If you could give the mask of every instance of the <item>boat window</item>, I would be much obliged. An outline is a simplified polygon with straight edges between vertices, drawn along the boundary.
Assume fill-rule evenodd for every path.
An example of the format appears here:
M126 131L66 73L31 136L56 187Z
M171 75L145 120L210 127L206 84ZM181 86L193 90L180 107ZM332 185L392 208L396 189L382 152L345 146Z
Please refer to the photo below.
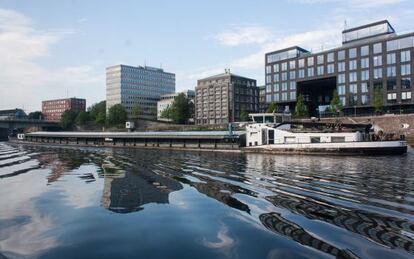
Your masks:
M320 137L311 137L311 143L320 143Z
M284 139L285 141L283 142L288 143L295 143L295 139L297 138L294 137L285 137Z
M331 137L331 142L334 143L338 143L345 142L345 137Z
M269 144L274 144L274 130L268 130L268 140Z

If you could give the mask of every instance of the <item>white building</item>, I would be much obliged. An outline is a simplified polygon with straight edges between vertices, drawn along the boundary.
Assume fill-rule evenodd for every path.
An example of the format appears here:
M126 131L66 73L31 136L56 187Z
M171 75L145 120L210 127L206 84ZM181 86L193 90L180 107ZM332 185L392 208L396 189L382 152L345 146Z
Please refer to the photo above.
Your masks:
M192 102L194 102L195 92L192 90L187 90L187 91L175 93L167 94L161 96L159 101L157 103L157 119L161 121L170 121L170 119L162 118L161 116L163 111L172 105L174 101L175 97L177 97L180 93L184 93Z
M157 101L159 101L161 95L175 92L175 74L166 72L160 68L155 68L147 66L140 66L136 67L124 65L117 65L106 68L106 98L107 112L114 104L122 104L125 108L129 116L131 116L134 106L138 105L141 109L143 117L155 119L156 117Z

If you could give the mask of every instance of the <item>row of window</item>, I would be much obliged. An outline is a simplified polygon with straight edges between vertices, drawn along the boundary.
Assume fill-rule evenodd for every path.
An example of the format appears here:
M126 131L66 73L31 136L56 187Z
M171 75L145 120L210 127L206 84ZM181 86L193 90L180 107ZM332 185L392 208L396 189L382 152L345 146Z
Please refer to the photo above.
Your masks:
M288 65L289 63L289 69L292 70L296 69L296 60L291 60L293 61L285 62L280 64L280 70L279 68L279 64L270 65L266 66L266 74L272 74L272 66L273 68L273 73L277 73L282 71L287 71ZM402 51L400 54L400 62L402 63L411 61L411 56L410 51ZM391 65L396 63L396 53L389 53L386 57L387 64ZM373 62L373 66L382 66L383 62L382 63L383 58L381 54L372 58ZM370 60L367 56L366 58L360 58L360 68L368 68L370 65ZM357 60L355 59L348 62L349 66L348 65L349 70L357 70ZM338 72L345 71L345 65L346 65L345 61L337 62ZM308 57L307 60L308 60L307 67L314 67L314 57ZM334 64L328 64L328 73L334 73ZM304 59L300 59L302 60L298 60L298 67L303 68L305 67L304 63ZM323 58L321 58L321 63L317 62L318 65L323 64ZM318 66L321 70L324 66ZM291 71L291 73L295 71Z
M267 103L274 102L291 101L295 101L296 99L296 91L292 92L289 92L275 93L272 95L270 94L266 95L266 101Z

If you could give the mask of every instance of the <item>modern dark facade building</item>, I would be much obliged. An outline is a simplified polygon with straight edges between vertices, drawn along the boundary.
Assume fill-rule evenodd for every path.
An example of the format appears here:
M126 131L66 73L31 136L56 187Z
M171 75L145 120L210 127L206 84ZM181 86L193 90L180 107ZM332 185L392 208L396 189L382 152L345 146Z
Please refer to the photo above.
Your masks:
M60 120L63 113L67 110L71 110L76 112L85 111L86 107L86 101L85 99L75 98L67 98L63 99L59 99L42 101L42 113L43 115L45 120L54 121L58 121Z
M268 105L266 102L266 87L264 84L263 86L259 86L259 112L262 113L266 112Z
M123 65L117 65L106 68L106 98L107 112L113 106L120 103L126 110L129 116L131 117L134 106L139 106L142 111L142 117L145 117L149 119L156 119L157 115L157 103L162 95L175 92L175 74L166 72L163 69L146 66L138 66L138 67Z
M195 124L222 124L239 121L242 111L251 112L258 112L259 108L259 89L256 85L256 80L232 74L227 68L224 73L199 80L195 89Z
M265 54L266 91L266 103L275 102L285 110L294 108L297 98L300 94L304 96L310 115L316 115L318 110L323 111L331 100L334 90L337 90L344 109L344 114L373 112L374 98L382 100L384 109L388 111L414 110L414 103L412 97L413 88L412 83L413 79L414 53L414 33L398 35L387 20L377 22L342 31L343 38L341 47L316 53L312 53L297 46Z

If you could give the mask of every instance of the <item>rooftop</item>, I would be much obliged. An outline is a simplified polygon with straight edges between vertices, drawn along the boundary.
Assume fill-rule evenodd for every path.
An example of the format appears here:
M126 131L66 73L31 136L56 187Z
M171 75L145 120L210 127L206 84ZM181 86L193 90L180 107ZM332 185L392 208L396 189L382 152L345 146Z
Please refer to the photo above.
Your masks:
M201 79L197 80L200 81L202 81L216 79L226 77L237 77L246 79L251 80L256 80L254 79L253 79L238 75L230 72L230 69L225 69L225 72L223 73L211 76Z

